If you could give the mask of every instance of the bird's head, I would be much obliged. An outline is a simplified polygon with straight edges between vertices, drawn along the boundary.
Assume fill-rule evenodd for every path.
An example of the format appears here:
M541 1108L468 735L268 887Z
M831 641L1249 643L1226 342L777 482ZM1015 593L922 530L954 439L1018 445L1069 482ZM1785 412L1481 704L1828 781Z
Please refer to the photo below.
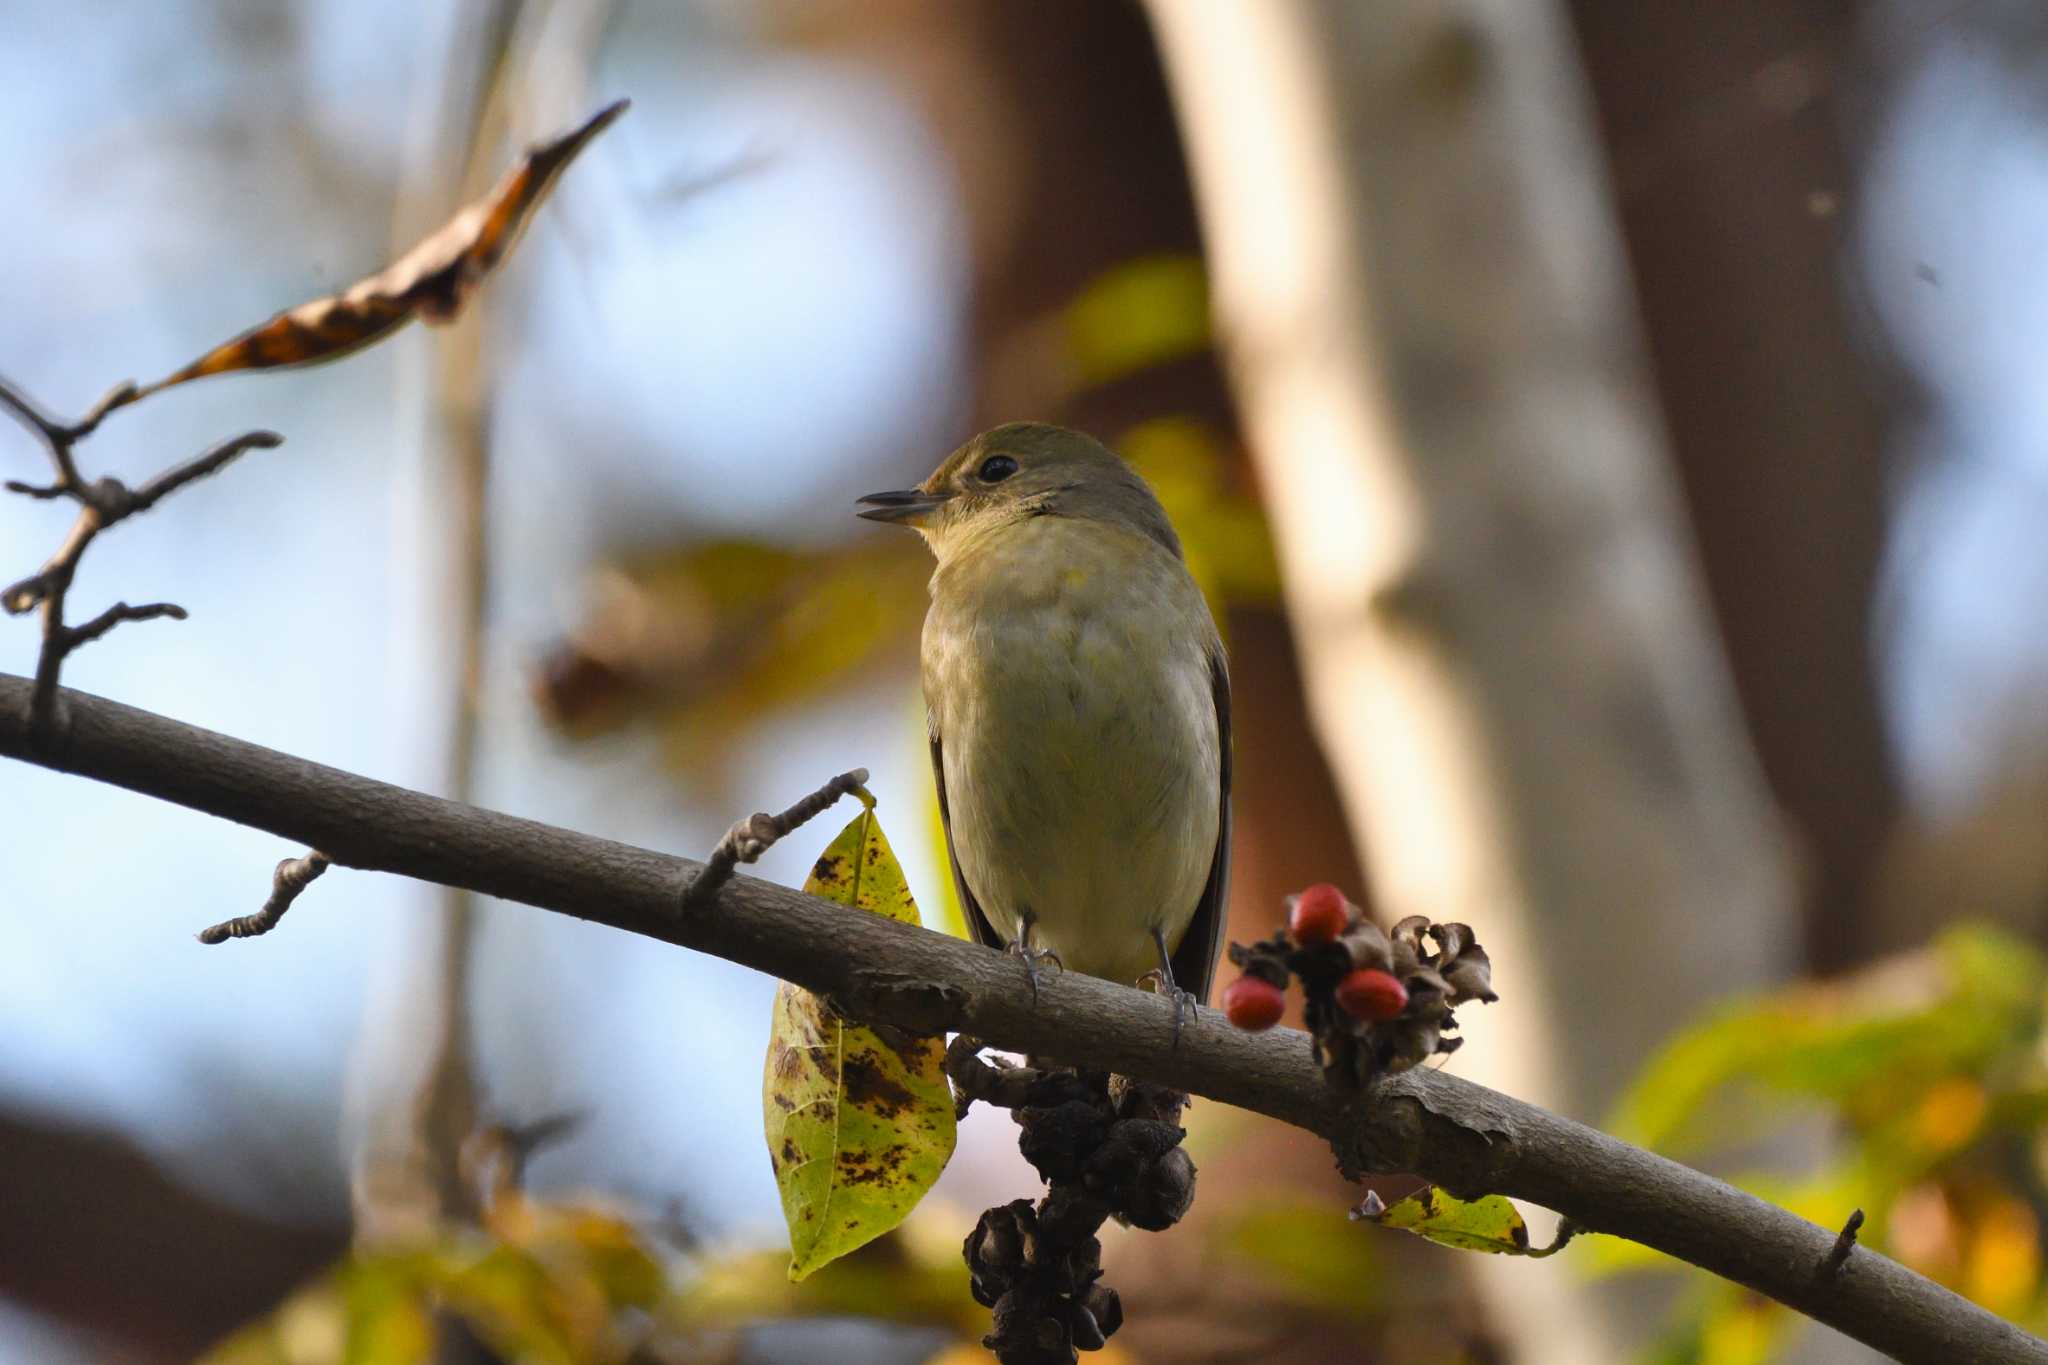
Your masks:
M1120 457L1090 436L1048 424L1021 422L1003 425L979 435L949 456L924 482L911 489L870 494L859 499L863 518L915 527L942 562L960 548L1004 527L1026 526L1035 518L1056 517L1097 521L1143 534L1179 556L1181 547L1151 488Z

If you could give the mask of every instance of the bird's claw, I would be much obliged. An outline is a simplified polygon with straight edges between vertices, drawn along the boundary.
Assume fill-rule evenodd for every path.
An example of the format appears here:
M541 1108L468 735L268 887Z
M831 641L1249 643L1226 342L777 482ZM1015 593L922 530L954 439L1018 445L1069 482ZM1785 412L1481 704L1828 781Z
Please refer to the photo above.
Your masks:
M1179 988L1168 972L1162 969L1153 969L1138 979L1138 984L1170 999L1174 1008L1172 1031L1172 1046L1177 1048L1185 1021L1196 1013L1199 1002L1192 992Z
M1009 944L1006 949L1009 954L1020 957L1025 969L1034 1007L1038 1004L1039 988L1038 962L1049 962L1055 970L1064 971L1064 965L1055 950L1032 947L1020 939Z

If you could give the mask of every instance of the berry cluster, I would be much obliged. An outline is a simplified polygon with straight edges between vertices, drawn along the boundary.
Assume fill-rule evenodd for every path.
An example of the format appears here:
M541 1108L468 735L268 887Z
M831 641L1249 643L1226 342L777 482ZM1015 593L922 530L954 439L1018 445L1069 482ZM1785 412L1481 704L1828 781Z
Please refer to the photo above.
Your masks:
M1282 1017L1288 981L1299 977L1305 993L1305 1022L1314 1039L1317 1059L1332 1082L1359 1086L1379 1074L1403 1071L1434 1055L1453 1052L1463 1040L1445 1036L1456 1028L1453 1008L1469 1001L1491 1002L1490 962L1467 926L1411 916L1384 932L1333 885L1317 884L1292 897L1287 930L1249 947L1233 943L1228 952L1243 973L1223 994L1224 1011L1234 1025L1250 1030L1268 1029Z
M1100 1349L1122 1323L1117 1292L1101 1282L1099 1228L1110 1216L1127 1225L1154 1231L1173 1226L1192 1204L1196 1170L1180 1143L1185 1133L1178 1121L1187 1096L1169 1088L1101 1073L992 1063L979 1057L979 1043L963 1036L948 1049L947 1064L963 1111L975 1099L1011 1109L1020 1129L1020 1151L1048 1184L1048 1193L1035 1205L1022 1199L985 1211L963 1246L975 1299L993 1310L992 1329L982 1343L1005 1365L1073 1365L1079 1351Z

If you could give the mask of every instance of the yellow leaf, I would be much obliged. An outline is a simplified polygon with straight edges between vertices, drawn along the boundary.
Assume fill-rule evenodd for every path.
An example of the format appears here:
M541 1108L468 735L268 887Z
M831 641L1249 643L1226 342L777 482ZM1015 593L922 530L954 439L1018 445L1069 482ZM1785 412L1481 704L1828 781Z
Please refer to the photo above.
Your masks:
M1770 1301L1749 1294L1730 1294L1712 1310L1701 1325L1698 1359L1701 1365L1762 1365L1770 1359L1784 1332L1787 1315Z
M1135 259L1108 270L1093 280L1065 310L1065 331L1069 361L1083 385L1105 384L1143 369L1207 350L1211 341L1207 283L1199 256L1168 254Z
M1972 1223L1964 1256L1960 1289L1970 1298L2002 1316L2016 1317L2024 1310L2041 1276L2040 1234L2033 1212L2018 1198L1999 1198L1981 1211Z
M790 1277L797 1280L898 1225L942 1172L956 1142L953 1100L943 1070L943 1039L886 1037L874 1030L844 1021L815 995L784 982L777 993L764 1077L764 1116L767 1141L791 1238ZM900 868L870 807L854 819L819 858L805 891L915 925L919 914Z
M1962 1146L1975 1136L1989 1107L1989 1100L1983 1085L1970 1076L1955 1076L1933 1084L1921 1099L1915 1111L1913 1124L1914 1134L1929 1155L1944 1154Z
M1220 621L1228 605L1272 603L1280 597L1279 573L1270 531L1258 503L1231 486L1226 450L1219 435L1198 419L1162 416L1139 423L1119 434L1117 448L1154 489L1180 536L1189 570Z
M1489 1253L1543 1256L1556 1247L1531 1251L1527 1227L1519 1212L1507 1198L1493 1194L1473 1201L1459 1200L1431 1186L1388 1207L1381 1207L1376 1197L1369 1194L1359 1216L1380 1226L1408 1231L1445 1246Z

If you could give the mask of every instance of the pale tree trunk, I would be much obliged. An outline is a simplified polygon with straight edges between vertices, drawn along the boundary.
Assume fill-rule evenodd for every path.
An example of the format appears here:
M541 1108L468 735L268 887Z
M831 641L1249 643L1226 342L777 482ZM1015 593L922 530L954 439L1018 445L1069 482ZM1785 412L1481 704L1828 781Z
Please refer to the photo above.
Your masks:
M1595 1121L1659 1039L1713 998L1776 979L1796 965L1788 854L1743 730L1700 587L1645 382L1621 252L1568 32L1548 0L1151 1L1197 184L1226 355L1276 533L1310 704L1383 913L1470 921L1494 956L1504 1001L1467 1020L1468 1045L1453 1063L1462 1074ZM1578 1286L1564 1259L1481 1265L1504 1336L1542 1360L1599 1361L1617 1355L1618 1313Z
M479 926L477 898L460 889L442 888L442 913L417 918L386 946L367 1006L364 1033L351 1060L351 1099L361 1131L352 1159L356 1236L365 1243L416 1241L442 1223L475 1221L477 1192L462 1170L462 1145L485 1117L470 1003ZM457 323L433 333L431 362L403 384L398 400L402 428L420 432L420 452L404 499L413 558L401 578L444 587L422 597L406 650L417 651L444 707L438 715L409 697L394 710L415 715L409 747L428 775L421 780L461 800L475 800L486 737L481 710L490 571L489 506L490 358L487 309L472 309ZM403 181L393 235L394 254L406 249L494 181L522 145L570 124L585 111L588 73L610 18L610 0L471 0L448 14L439 66L429 62L419 127Z

